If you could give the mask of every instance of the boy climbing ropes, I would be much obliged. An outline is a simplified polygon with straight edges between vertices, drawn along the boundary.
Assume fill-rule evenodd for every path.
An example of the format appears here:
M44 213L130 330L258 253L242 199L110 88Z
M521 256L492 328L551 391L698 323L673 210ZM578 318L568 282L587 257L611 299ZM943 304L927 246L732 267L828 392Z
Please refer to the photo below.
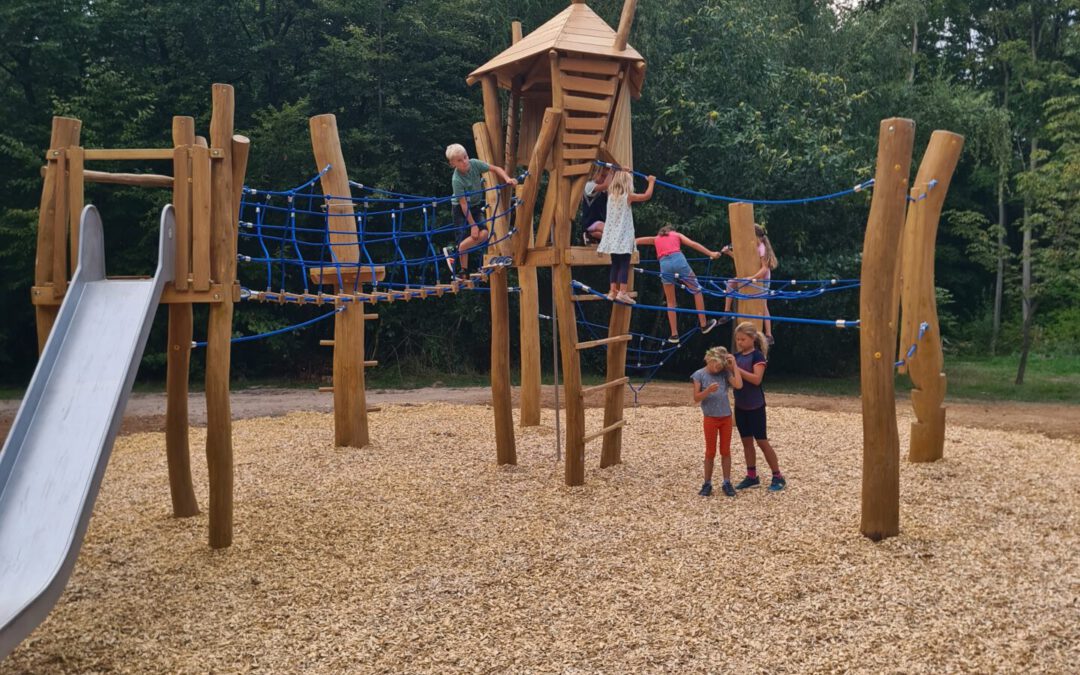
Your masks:
M518 181L511 177L500 167L489 164L477 159L470 159L464 147L457 143L447 146L445 154L448 162L453 169L452 176L454 226L461 229L457 246L458 258L458 272L462 275L468 275L468 256L469 250L486 242L489 237L489 230L484 212L483 174L488 171L493 172L503 184L516 185ZM453 260L454 247L448 246L443 249L452 270L454 269Z

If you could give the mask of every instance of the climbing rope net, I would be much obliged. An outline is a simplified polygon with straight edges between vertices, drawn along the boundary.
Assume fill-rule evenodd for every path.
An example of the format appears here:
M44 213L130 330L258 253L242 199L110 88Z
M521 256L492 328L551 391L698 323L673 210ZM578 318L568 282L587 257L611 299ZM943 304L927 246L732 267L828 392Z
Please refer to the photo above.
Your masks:
M510 257L492 257L473 274L454 276L452 258L464 252L449 252L445 245L458 243L471 225L453 225L457 196L432 197L392 191L349 181L360 197L322 194L316 187L330 165L300 185L280 191L244 187L239 222L238 262L262 268L262 287L242 287L242 299L280 304L333 305L331 311L307 321L256 335L234 338L235 342L254 340L302 329L345 310L350 303L380 303L468 290L486 290L482 283L495 267L512 265ZM859 279L750 279L713 275L711 258L691 258L690 263L706 262L706 272L692 279L664 277L658 269L658 260L643 260L635 270L644 277L674 284L679 290L716 299L798 301L858 288ZM696 326L678 336L678 342L646 333L631 332L626 368L642 377L642 384L632 387L636 395L700 328ZM502 204L503 184L464 195L473 201L484 200L495 203L482 224L492 233L494 221L505 217L510 224L503 236L493 235L467 252L476 257L515 234L514 220L517 198ZM848 196L873 187L872 179L843 190L817 196L787 199L750 199L717 195L657 179L657 185L709 200L767 205L809 204ZM636 303L635 310L701 315L710 319L763 318L756 315ZM771 321L848 328L858 327L858 320L822 319L769 315ZM606 336L607 324L589 320L582 302L578 302L576 321L591 340ZM576 280L574 289L602 297L606 296ZM901 365L915 353L917 341L896 365ZM931 180L921 197L908 199L918 202L937 184ZM923 323L917 336L920 341L928 328ZM596 164L618 168L604 162Z

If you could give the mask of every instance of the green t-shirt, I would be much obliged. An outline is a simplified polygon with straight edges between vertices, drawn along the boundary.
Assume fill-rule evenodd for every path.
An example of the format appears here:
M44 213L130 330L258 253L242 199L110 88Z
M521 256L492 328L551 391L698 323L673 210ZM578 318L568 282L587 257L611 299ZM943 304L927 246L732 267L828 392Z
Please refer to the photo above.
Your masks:
M484 202L484 195L480 192L483 188L483 174L491 169L488 164L478 159L470 159L468 172L463 174L455 168L452 172L452 179L453 197L456 203L457 199L467 193L477 193L466 196L471 206Z

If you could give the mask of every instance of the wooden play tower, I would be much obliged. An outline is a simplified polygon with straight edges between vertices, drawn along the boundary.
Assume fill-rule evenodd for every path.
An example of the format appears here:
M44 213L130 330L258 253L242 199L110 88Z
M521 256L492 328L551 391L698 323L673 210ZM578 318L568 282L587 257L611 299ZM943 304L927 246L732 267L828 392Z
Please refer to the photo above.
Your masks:
M630 307L613 303L608 338L579 343L573 305L594 296L575 296L572 285L574 266L609 265L611 260L591 248L571 246L571 222L597 158L633 168L630 100L640 97L646 62L627 42L636 9L636 0L625 0L617 32L611 28L582 1L574 0L566 9L522 39L519 23L513 26L513 45L468 75L468 83L482 85L485 119L473 127L478 157L488 163L529 166L529 177L518 189L517 234L492 253L513 256L521 291L521 425L539 425L540 375L537 268L550 266L564 380L566 420L565 441L565 483L578 486L584 482L584 447L591 440L602 438L601 468L620 463L625 373ZM516 463L510 389L507 269L497 269L490 275L492 318L492 387L499 464ZM580 351L607 346L607 376L604 384L585 389L581 387ZM590 432L585 430L584 397L602 391L606 399L603 428ZM534 229L534 213L544 172L547 187L539 221ZM509 105L504 126L498 89L509 90ZM509 230L505 219L494 224L496 239Z
M233 309L241 294L236 280L237 219L250 145L248 138L234 134L234 91L231 85L215 84L212 88L212 113L208 138L196 135L193 117L175 116L172 125L172 148L93 149L80 146L81 121L73 118L53 117L50 145L42 172L44 178L38 228L35 282L30 294L35 308L39 351L44 347L78 262L79 218L85 201L84 187L87 182L170 189L176 217L175 281L167 284L159 302L169 307L167 374L166 455L174 516L187 517L200 513L191 478L188 413L188 382L193 333L193 305L208 304L205 389L207 414L206 449L209 479L209 542L214 549L230 546L233 535L233 455L229 390ZM101 161L159 162L172 164L173 175L122 173L86 169L86 164Z

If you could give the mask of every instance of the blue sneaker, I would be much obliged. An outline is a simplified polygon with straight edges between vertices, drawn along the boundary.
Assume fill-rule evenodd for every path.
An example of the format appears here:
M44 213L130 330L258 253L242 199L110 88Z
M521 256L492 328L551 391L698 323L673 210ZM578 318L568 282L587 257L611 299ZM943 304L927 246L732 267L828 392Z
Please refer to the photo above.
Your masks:
M726 481L722 483L722 491L725 496L730 497L736 497L736 492L734 488L730 482Z
M770 484L768 488L769 491L776 492L784 489L786 484L785 479L781 476L773 476Z
M705 482L701 488L698 494L701 496L706 497L711 496L713 488L711 482Z
M747 476L735 486L737 490L743 490L748 488L755 487L759 486L761 481L759 477L752 478Z

